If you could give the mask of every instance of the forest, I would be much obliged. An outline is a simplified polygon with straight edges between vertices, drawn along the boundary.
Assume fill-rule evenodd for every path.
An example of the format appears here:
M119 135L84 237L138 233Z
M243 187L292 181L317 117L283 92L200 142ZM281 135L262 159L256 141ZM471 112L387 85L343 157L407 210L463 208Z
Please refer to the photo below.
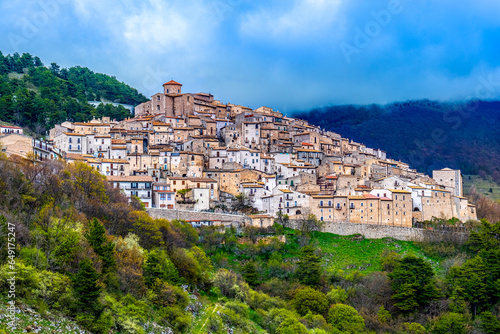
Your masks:
M475 100L463 102L441 102L426 100L417 100L381 105L357 106L353 105L332 106L294 113L294 117L305 119L311 123L340 134L355 141L363 143L369 147L386 151L389 157L409 163L411 167L431 176L432 170L447 167L461 170L463 174L479 175L485 179L491 176L494 182L500 185L500 113L500 102Z
M55 63L51 63L48 67L43 64L39 57L27 53L4 56L0 51L0 120L6 122L30 129L34 134L43 135L56 124L66 121L81 122L89 120L95 117L109 116L113 119L120 120L132 116L128 110L122 106L100 105L96 108L89 104L88 101L102 101L136 105L148 100L135 89L119 81L114 77L94 72L87 68L78 66L67 68L62 68Z
M299 333L323 334L328 333L500 333L500 222L466 222L472 231L464 244L451 238L443 241L405 242L389 238L368 240L359 235L342 237L315 231L320 226L312 215L298 231L288 228L287 216L283 216L270 228L263 229L250 226L229 228L205 227L196 229L184 221L151 218L137 199L128 200L119 190L111 187L102 175L87 165L78 163L65 165L57 161L36 162L32 159L10 158L0 154L0 308L4 316L0 317L0 333L80 333L84 331L94 333L268 333L272 334ZM14 320L8 317L8 306L15 304L19 310ZM9 282L15 272L15 285Z

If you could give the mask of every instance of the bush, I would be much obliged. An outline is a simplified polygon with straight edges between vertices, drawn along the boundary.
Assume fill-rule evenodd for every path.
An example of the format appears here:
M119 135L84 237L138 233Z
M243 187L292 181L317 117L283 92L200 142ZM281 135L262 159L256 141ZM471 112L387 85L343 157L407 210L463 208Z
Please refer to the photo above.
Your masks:
M301 289L297 291L293 300L292 299L292 304L299 314L299 315L303 316L310 312L314 314L319 314L326 315L328 309L329 303L326 295L314 289L307 287L308 288Z
M152 287L148 294L148 299L152 301L155 305L162 306L172 306L176 305L183 309L188 306L189 302L189 294L179 287L171 285L165 282L161 282L158 278L155 283Z
M243 303L234 301L230 301L225 304L225 306L221 312L221 317L224 322L229 327L234 328L238 328L244 331L248 332L250 327L248 319L248 310L249 310L247 305Z
M22 247L19 253L19 257L22 259L25 264L35 267L38 269L46 269L48 264L47 258L43 250L39 249L35 247L27 248L29 247Z
M214 286L220 289L220 293L224 296L228 298L237 298L241 300L247 300L250 288L247 283L241 281L237 274L230 270L224 269L219 269L213 278L213 282Z
M274 308L276 309L271 309L267 316L266 322L266 326L270 333L273 334L297 333L301 334L302 333L306 334L307 330L305 326L298 321L298 316L294 312L284 309L278 309Z
M192 317L190 313L182 311L181 307L175 306L170 306L162 309L160 312L163 319L166 324L176 331L174 332L184 333L190 326L192 321Z
M485 311L480 315L481 323L481 327L484 331L485 333L489 334L500 333L500 320L496 317L490 312L489 311Z
M364 329L365 325L364 320L353 307L343 304L334 304L330 309L328 313L328 322L333 326L339 330L343 332L354 333L358 332Z
M25 299L27 303L41 302L49 307L63 311L71 309L75 302L70 279L66 276L61 274L48 271L40 271L32 266L26 265L21 262L17 262L15 270L16 272L16 296ZM8 265L5 265L0 268L0 290L5 292L9 291L7 278L10 278L10 269Z
M327 294L328 299L332 304L339 303L343 303L347 300L348 296L347 292L342 288L337 286L336 287L332 287L332 288Z
M432 333L437 334L446 334L450 333L455 334L466 334L466 321L465 317L461 314L450 312L448 313L442 314L434 325L432 329Z
M252 290L249 290L248 298L244 301L253 309L261 309L267 311L273 308L286 308L286 303L278 297L271 297L264 293Z

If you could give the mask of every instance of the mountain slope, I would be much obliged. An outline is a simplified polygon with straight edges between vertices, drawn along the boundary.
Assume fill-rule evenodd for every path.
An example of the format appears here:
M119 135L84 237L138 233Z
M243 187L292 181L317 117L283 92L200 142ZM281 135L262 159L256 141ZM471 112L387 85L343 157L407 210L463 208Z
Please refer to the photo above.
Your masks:
M27 127L37 133L42 134L56 124L69 120L76 121L85 121L95 117L109 116L118 120L131 116L129 110L121 106L115 107L108 105L95 108L88 103L88 101L108 101L136 105L148 100L135 89L119 81L114 77L94 72L87 68L81 67L61 68L55 63L51 63L50 67L45 67L39 58L26 53L21 56L17 54L4 56L0 51L0 120L10 122L20 126Z
M408 162L413 167L423 172L429 173L434 169L448 167L461 169L464 174L472 174L484 177L491 176L495 182L500 183L500 105L499 101L471 101L460 103L443 103L425 100L384 105L356 106L351 105L327 107L303 112L297 112L294 116L308 120L311 124L316 124L371 147L383 149L393 158Z

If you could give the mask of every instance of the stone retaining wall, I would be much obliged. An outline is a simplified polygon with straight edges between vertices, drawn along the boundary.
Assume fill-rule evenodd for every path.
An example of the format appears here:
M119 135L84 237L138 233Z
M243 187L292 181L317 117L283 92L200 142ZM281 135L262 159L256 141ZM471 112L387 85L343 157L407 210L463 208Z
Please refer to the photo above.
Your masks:
M362 224L358 224L345 222L327 222L322 231L339 235L347 235L360 234L369 239L392 238L405 241L443 241L448 240L456 242L464 242L468 239L469 233L456 232L441 230L430 230L418 228L414 228L391 226ZM147 211L150 216L154 218L161 218L169 220L177 219L192 220L219 220L225 225L248 225L252 223L251 219L248 216L206 212L200 212L184 210L169 210L152 208L148 208ZM297 222L291 221L291 227Z
M446 240L463 243L468 239L469 233L456 232L440 230L431 230L415 228L378 225L360 224L350 223L330 222L324 224L323 232L346 236L347 235L360 234L369 239L392 238L405 241L446 241Z

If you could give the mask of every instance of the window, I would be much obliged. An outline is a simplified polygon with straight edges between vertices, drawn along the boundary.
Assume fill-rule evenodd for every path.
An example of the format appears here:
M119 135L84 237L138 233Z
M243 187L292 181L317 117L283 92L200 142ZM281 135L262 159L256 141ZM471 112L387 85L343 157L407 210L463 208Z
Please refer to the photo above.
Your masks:
M167 200L170 201L171 199L171 194L167 194Z

